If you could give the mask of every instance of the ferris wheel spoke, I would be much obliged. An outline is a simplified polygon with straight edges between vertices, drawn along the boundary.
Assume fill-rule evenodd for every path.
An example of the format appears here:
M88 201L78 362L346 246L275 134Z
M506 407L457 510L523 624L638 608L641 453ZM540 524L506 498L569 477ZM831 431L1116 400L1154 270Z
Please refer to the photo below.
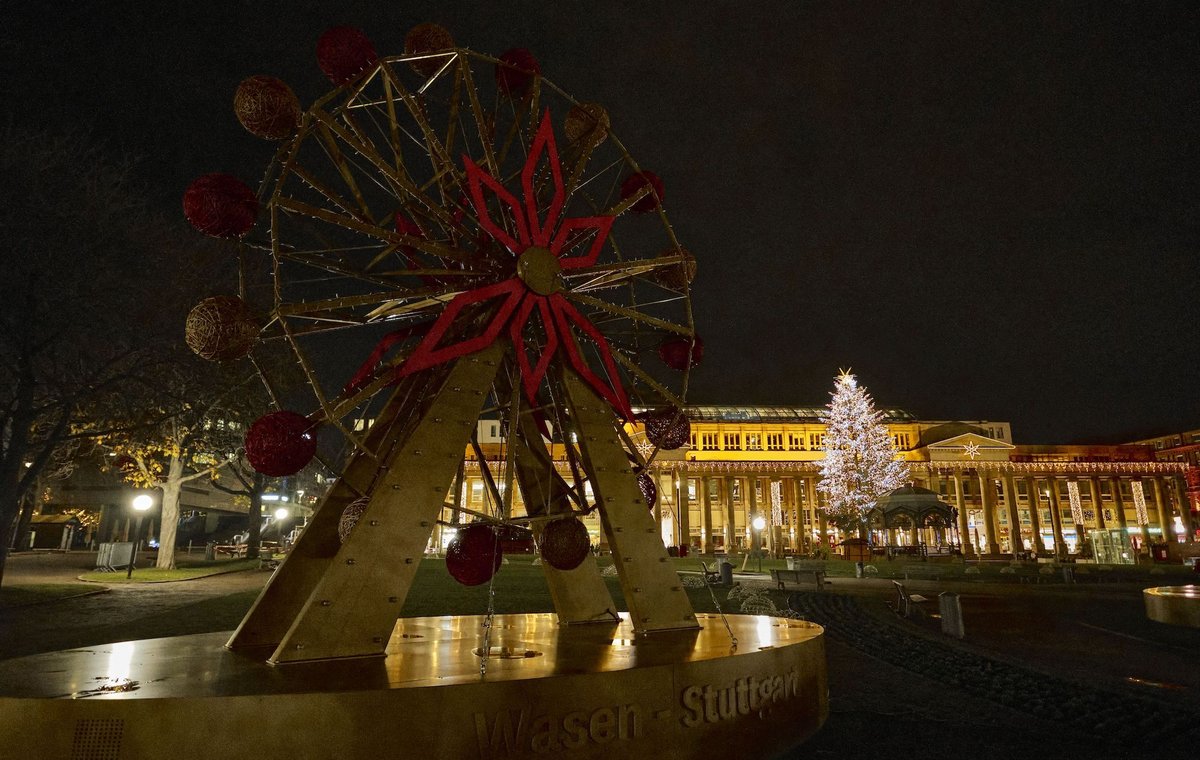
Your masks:
M463 234L467 233L440 204L435 202L421 191L406 177L399 174L393 168L372 146L363 144L327 114L319 112L313 115L331 132L336 135L349 147L375 166L377 170L409 196L419 203L446 229L454 229Z
M390 80L421 131L429 157L434 163L449 166L453 169L453 160L446 151L445 147L430 123L422 103L410 93L391 69L384 69L384 75ZM456 182L461 184L462 178L455 170L454 175Z
M414 299L419 299L423 302L434 301L441 303L447 302L461 291L457 289L445 287L431 287L418 289L401 289L382 292L332 298L294 303L281 303L275 310L282 316L300 316L316 314L323 312L382 303L387 304L398 304Z
M302 265L345 277L359 280L383 287L393 288L399 283L385 277L378 273L373 274L359 271L343 265L340 261L332 261L318 254L288 254L287 258Z
M461 59L459 68L465 81L470 110L476 125L480 142L484 153L483 162L491 176L499 176L499 171L493 141L473 80L473 75L468 61Z
M647 259L632 259L563 271L563 278L572 281L585 276L594 275L593 279L570 287L573 292L585 291L618 283L626 279L649 273L659 269L682 263L686 258L682 255L670 255Z
M617 362L631 374L651 388L672 404L679 407L684 405L683 400L650 375L636 363L629 359L623 352L613 351L612 353Z
M646 324L665 330L689 337L693 335L694 329L646 314L631 308L620 306L585 294L569 292L565 294L568 299L615 315Z
M361 217L368 220L372 220L372 215L350 165L333 135L327 124L321 117L319 111L316 115L318 119L315 132L327 156L350 191L358 207Z
M388 120L388 134L395 161L395 172L397 176L403 176L411 182L411 177L408 172L403 158L401 134L397 117L398 112L396 107L395 98L390 78L383 76L384 98Z

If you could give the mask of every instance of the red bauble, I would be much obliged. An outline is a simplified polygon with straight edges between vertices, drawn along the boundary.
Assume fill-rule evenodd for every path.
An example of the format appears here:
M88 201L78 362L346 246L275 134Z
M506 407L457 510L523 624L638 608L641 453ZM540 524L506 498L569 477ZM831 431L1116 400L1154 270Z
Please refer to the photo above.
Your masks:
M234 111L239 121L248 132L264 139L275 140L284 139L294 132L300 122L301 110L299 101L289 86L277 78L257 74L244 80L238 86L234 99Z
M422 23L412 28L406 36L404 48L406 55L424 55L454 48L454 40L446 29L436 24L430 23ZM410 62L411 67L418 73L427 76L431 76L444 66L450 58L444 56L440 57L421 59Z
M189 185L183 196L183 208L185 216L195 229L210 236L222 238L240 238L253 228L258 212L258 201L251 189L235 177L221 173L211 173L198 178Z
M314 458L316 447L316 438L311 429L312 423L305 417L295 412L285 410L267 414L261 417L251 425L245 437L245 452L247 460L257 472L273 477L289 476L303 469Z
M622 200L631 197L644 187L648 186L653 190L641 198L631 206L630 210L636 213L648 213L658 208L661 202L665 197L664 185L660 178L652 172L642 171L630 175L621 183L620 194Z
M649 508L653 509L657 501L658 495L658 491L657 486L652 476L646 472L642 472L637 475L637 483Z
M185 325L185 342L196 354L211 361L230 361L247 356L257 341L260 328L249 308L240 298L233 296L215 296L203 300L189 312Z
M658 347L658 353L661 360L669 367L678 371L683 371L689 367L700 366L703 356L703 341L698 335L693 338L675 337L664 340Z
M318 40L316 53L319 67L335 86L346 84L377 62L378 56L371 42L361 30L346 26L334 26L326 30Z
M678 449L688 443L690 439L690 422L685 414L675 407L667 407L661 409L649 411L638 415L638 419L643 422L647 439L654 445L661 449L668 450Z
M541 556L547 563L556 569L566 571L579 567L591 550L591 541L587 530L583 523L571 516L550 521L543 528L540 541Z
M521 98L529 92L535 75L540 74L540 66L536 58L527 49L519 48L513 48L502 54L496 66L496 79L499 89L504 93L515 98Z
M498 534L492 526L482 523L472 523L459 529L447 549L446 558L447 569L454 579L466 586L475 586L489 581L501 567L502 557Z

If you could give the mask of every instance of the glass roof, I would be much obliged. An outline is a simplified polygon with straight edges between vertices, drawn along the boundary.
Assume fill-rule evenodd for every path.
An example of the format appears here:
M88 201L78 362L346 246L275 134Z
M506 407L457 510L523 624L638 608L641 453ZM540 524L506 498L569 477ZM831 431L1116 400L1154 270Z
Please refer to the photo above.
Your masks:
M689 419L695 421L737 422L817 422L826 412L826 407L758 406L722 406L697 405L685 407ZM914 416L905 411L892 408L881 409L885 420L893 422L916 420Z

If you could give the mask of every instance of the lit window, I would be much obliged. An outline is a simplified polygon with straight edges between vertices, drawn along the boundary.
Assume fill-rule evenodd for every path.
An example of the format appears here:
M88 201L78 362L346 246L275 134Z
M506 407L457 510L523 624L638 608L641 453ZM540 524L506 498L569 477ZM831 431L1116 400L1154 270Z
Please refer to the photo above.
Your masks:
M741 450L741 438L740 433L724 433L724 444L723 448L726 450Z
M801 435L790 433L788 435L788 449L794 451L803 450L803 440Z
M779 451L783 450L783 433L767 434L767 449L773 451Z
M762 438L760 434L753 433L751 434L747 434L746 439L746 449L748 450L755 451L762 450Z

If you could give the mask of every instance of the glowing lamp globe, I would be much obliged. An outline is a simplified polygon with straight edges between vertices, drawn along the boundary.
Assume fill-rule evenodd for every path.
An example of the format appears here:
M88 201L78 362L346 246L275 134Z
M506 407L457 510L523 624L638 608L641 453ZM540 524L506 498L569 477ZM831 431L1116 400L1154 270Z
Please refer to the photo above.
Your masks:
M637 482L640 489L647 504L651 509L655 506L658 496L658 489L652 476L649 473L644 472L637 474Z
M234 111L238 120L247 131L260 138L271 140L280 140L292 135L300 122L301 108L297 97L287 84L276 78L263 75L255 75L247 78L240 83L234 95Z
M444 28L434 23L422 23L412 28L405 37L404 45L405 55L426 55L454 48L455 44L452 35ZM449 59L444 57L439 57L415 60L410 63L411 67L418 73L430 77L446 64Z
M290 513L288 509L283 507L278 507L274 512L274 516L275 520L280 521L287 519Z
M201 233L217 238L241 238L253 228L258 214L259 204L253 191L236 177L221 173L210 173L197 178L187 188L183 197L183 212L190 224Z
M316 54L319 67L329 80L335 85L346 85L378 61L378 56L371 42L361 30L347 26L334 26L326 30L318 40Z
M251 425L245 437L245 452L247 460L257 472L272 477L281 477L294 474L304 468L313 458L316 448L316 438L311 430L312 424L306 417L295 412L285 410L267 414L261 417Z
M240 298L233 296L215 296L203 300L190 311L185 322L185 342L196 354L211 361L230 361L247 356L257 341L260 329L249 308Z
M666 450L672 450L680 448L690 441L690 422L685 414L675 407L666 407L661 409L649 411L638 415L638 419L643 422L646 436L649 441L658 448Z
M454 538L447 547L446 558L447 569L453 578L461 584L467 586L474 586L482 584L490 580L500 568L503 559L497 533L491 526L481 523L472 523L459 529Z
M752 526L754 530L758 531L762 531L766 526L766 520L761 516L756 516L752 521Z
M133 509L139 512L144 512L150 509L153 504L153 498L146 494L140 494L134 498L132 503Z
M590 552L591 542L586 527L578 519L568 517L551 520L543 528L540 541L540 549L543 560L556 569L566 571L579 567Z
M644 188L649 187L651 191L642 197L630 206L630 210L635 213L648 213L657 209L665 197L665 192L662 180L654 172L642 171L630 175L622 183L620 190L620 196L623 200L632 197Z
M496 66L496 79L498 87L503 93L515 98L522 98L529 92L535 75L540 74L540 66L537 60L528 49L521 48L514 48L502 53Z
M703 341L698 335L693 338L677 337L666 339L658 346L658 353L661 360L670 368L679 371L700 365L703 357Z

